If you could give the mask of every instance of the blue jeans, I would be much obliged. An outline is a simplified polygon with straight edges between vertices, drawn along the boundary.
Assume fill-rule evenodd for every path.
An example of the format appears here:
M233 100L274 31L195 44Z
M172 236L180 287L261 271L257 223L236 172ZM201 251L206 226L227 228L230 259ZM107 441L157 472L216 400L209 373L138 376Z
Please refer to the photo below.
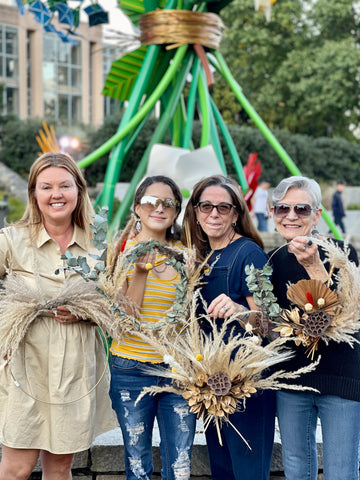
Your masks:
M163 480L185 480L190 478L190 463L192 446L195 433L196 419L195 415L191 414L185 401L181 396L166 392L153 395L147 395L135 406L135 402L144 387L165 385L169 381L161 376L145 374L143 370L144 365L156 368L156 364L146 363L111 355L111 378L110 393L112 404L118 418L124 439L126 476L127 480L150 480L153 471L152 452L152 435L155 416L158 423L161 441L160 446L162 465L161 475Z
M258 231L268 232L268 221L267 216L263 213L256 212L255 214L257 218L258 225L257 227Z
M231 425L224 424L220 431L223 446L220 445L216 428L212 422L206 430L206 436L212 476L212 480L269 480L274 434L275 410L275 393L271 391L264 391L247 399L245 411L236 412L229 417L231 422L250 444L251 451Z
M359 480L359 472L358 449L360 437L360 402L344 399L340 397L331 395L314 395L310 393L294 392L277 392L277 411L281 437L283 460L286 480L316 480L318 472L316 437L317 418L320 417L323 440L323 460L324 476L326 480Z

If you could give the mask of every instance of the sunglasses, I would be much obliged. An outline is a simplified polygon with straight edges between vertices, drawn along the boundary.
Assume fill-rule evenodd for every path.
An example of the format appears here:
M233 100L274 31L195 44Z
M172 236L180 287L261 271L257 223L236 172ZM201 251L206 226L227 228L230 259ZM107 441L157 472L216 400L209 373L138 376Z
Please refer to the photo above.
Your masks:
M299 204L291 205L284 203L278 203L273 206L273 211L275 216L280 217L284 217L286 216L291 212L289 211L294 210L295 214L300 218L305 218L310 216L312 212L312 211L316 211L317 209L312 208L312 206L308 204Z
M140 199L140 204L146 206L150 206L153 208L157 208L160 204L165 209L170 208L174 209L178 209L179 208L179 204L180 203L175 200L170 198L160 199L160 198L148 195L146 195Z
M199 202L196 206L202 213L207 214L211 213L214 208L216 208L217 212L221 215L229 215L231 210L231 209L236 208L236 206L229 203L224 202L217 205L215 205L207 201L203 201L205 202Z

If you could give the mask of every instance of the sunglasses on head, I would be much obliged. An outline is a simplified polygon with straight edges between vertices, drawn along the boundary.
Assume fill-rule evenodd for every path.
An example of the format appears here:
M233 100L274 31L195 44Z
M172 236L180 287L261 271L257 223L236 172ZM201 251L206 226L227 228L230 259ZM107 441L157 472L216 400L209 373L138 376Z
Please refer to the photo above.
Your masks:
M307 217L311 215L312 211L316 211L317 209L312 208L312 206L308 204L304 204L300 203L299 204L291 205L284 203L278 203L274 205L273 210L275 216L280 217L284 217L288 215L292 209L293 209L295 213L298 217L303 218Z
M230 212L232 208L236 209L236 206L229 203L223 202L217 205L215 205L207 201L203 201L205 202L199 202L196 206L200 211L201 212L206 214L211 213L215 207L219 214L224 215L228 215Z
M140 203L142 205L148 205L154 208L156 208L161 204L164 209L168 208L172 208L175 209L179 208L179 202L173 199L169 198L161 199L157 197L148 195L145 195L145 196L141 198Z

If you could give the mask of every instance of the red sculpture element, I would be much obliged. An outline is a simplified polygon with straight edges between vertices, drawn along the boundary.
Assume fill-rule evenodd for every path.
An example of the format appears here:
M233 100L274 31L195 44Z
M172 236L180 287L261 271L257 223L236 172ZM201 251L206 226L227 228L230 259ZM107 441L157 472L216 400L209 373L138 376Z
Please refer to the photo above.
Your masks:
M257 161L258 154L256 152L249 154L247 164L243 167L243 171L249 188L244 197L250 212L252 208L251 203L251 199L258 185L258 180L262 172L261 163L258 159Z

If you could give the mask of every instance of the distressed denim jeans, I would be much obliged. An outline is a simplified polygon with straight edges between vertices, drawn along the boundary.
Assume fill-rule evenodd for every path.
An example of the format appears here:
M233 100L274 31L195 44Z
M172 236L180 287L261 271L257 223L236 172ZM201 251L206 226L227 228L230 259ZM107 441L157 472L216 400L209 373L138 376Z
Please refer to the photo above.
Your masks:
M317 418L320 418L323 441L323 462L324 476L326 480L358 480L359 476L358 449L360 433L360 402L354 401L331 395L319 395L301 392L282 392L277 392L277 411L281 437L283 460L286 480L316 480L318 472L316 437Z
M156 368L157 364L146 363L113 355L111 355L111 379L110 394L113 408L117 415L124 439L126 476L127 480L150 480L153 471L152 452L152 435L155 416L157 420L161 439L160 446L162 465L161 475L163 480L188 480L190 476L190 469L191 451L195 434L196 418L190 411L185 401L181 396L166 392L153 395L145 395L136 406L136 399L144 387L165 385L169 380L157 375L151 375L144 373L143 368L148 367Z

